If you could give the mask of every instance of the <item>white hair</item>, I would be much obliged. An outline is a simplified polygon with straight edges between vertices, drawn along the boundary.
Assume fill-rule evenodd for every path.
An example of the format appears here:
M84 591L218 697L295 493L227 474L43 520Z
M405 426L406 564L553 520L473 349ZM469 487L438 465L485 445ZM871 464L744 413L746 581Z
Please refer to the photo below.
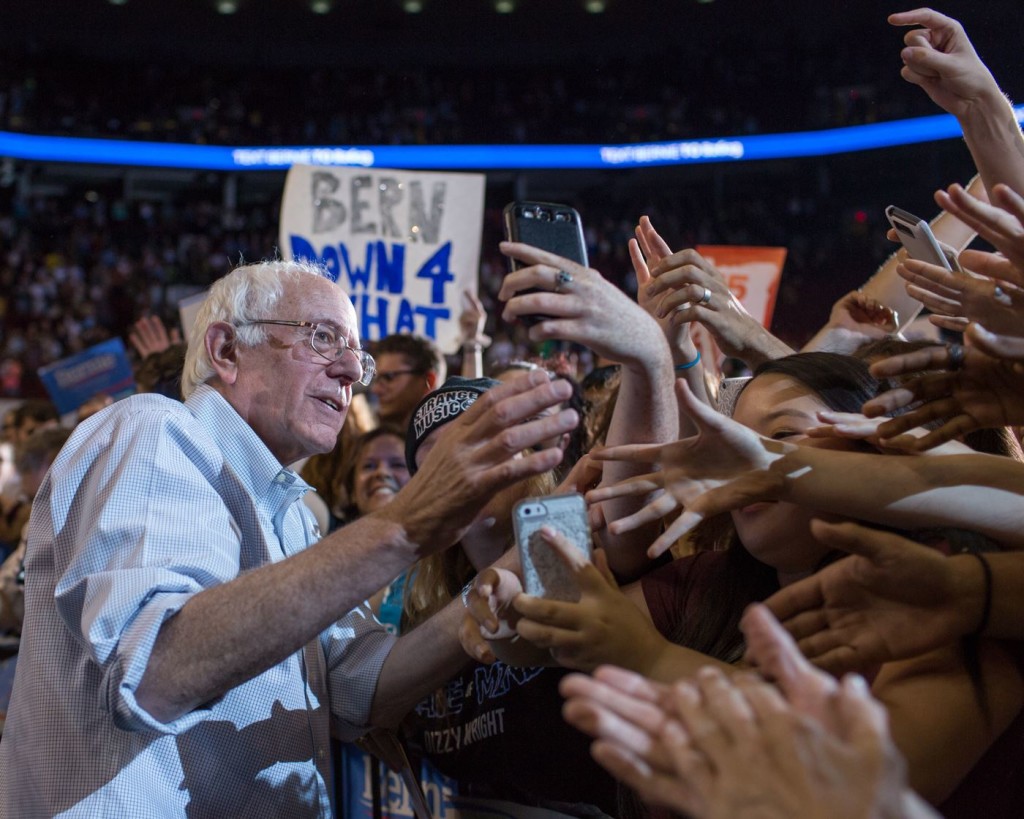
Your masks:
M285 281L305 275L312 275L330 280L331 276L323 265L305 260L288 261L274 260L240 266L214 283L199 310L189 334L181 382L182 396L187 399L197 387L216 374L206 350L205 339L207 330L214 322L226 322L236 327L236 341L238 345L248 347L261 343L266 337L266 329L260 325L241 326L251 321L272 317L273 311L284 292Z

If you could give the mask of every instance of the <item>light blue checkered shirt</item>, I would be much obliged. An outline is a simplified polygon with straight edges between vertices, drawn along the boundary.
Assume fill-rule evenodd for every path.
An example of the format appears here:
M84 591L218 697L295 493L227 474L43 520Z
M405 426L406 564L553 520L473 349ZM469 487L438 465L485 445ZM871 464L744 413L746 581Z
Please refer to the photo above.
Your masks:
M149 394L128 398L81 424L62 451L34 501L26 563L26 613L14 692L0 749L0 817L271 817L332 815L329 728L350 739L366 724L379 671L394 642L364 607L354 610L296 654L205 706L167 724L158 723L136 703L135 694L159 628L195 594L254 568L301 551L317 539L316 524L300 498L309 487L293 472L284 468L217 391L202 385L185 404ZM253 624L252 640L260 640L259 625Z

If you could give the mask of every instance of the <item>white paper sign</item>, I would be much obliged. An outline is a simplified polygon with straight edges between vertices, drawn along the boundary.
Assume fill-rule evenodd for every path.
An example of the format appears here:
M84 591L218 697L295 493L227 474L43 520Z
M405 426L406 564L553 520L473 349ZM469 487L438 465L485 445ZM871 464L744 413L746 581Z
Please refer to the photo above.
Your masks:
M464 289L477 294L485 178L482 174L416 172L384 169L327 168L310 166L292 166L286 180L280 223L280 248L284 259L305 258L323 263L354 302L359 321L360 336L364 344L390 334L408 332L434 339L444 351L455 351L459 341L458 321Z

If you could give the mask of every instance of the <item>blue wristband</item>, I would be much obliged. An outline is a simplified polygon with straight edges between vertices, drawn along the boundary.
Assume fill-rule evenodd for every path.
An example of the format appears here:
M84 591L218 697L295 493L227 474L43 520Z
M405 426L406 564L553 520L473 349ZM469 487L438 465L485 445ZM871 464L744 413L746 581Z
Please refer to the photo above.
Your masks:
M697 365L701 360L701 354L698 350L696 357L691 361L683 364L679 364L674 367L675 371L678 372L687 370Z

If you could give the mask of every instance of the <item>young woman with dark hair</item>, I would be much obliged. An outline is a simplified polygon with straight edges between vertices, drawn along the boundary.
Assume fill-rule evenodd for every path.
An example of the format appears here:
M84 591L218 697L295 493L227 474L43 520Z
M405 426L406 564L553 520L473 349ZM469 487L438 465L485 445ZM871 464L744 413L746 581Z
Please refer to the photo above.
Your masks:
M705 520L696 530L699 552L653 571L620 593L608 574L589 564L577 567L583 595L579 604L556 603L522 596L514 599L518 633L565 665L587 671L603 663L619 665L663 681L675 680L711 663L730 670L742 661L744 647L738 624L745 607L836 558L811 535L810 520L827 515L865 517L866 475L849 472L828 507L807 508L749 490L750 500L719 504L734 511ZM944 803L975 767L983 778L987 771L1004 770L1010 755L989 749L1020 713L1024 687L1015 659L996 643L984 639L969 646L954 645L912 660L887 664L873 674L873 693L889 708L893 734L908 761L912 786L935 804ZM781 452L808 447L854 453L873 451L862 441L807 436L820 425L819 412L857 412L878 386L860 360L815 352L776 360L763 365L737 400L733 419L758 434L745 433L747 446ZM756 483L772 477L740 463L748 455L738 443L733 452L712 434L712 425L738 430L728 419L706 420L704 450L698 438L663 447L633 447L634 460L659 460L669 485L674 465L669 448L686 448L696 474L712 475L698 491L712 490L731 476ZM993 549L987 539L957 530L936 532L936 520L921 518L922 538L943 548ZM512 600L516 578L502 575L480 578ZM886 521L886 509L877 508L875 521L911 530L907 517ZM650 477L631 482L635 491L651 491ZM901 456L886 456L880 463L897 465ZM560 550L564 545L556 534L549 541ZM598 490L596 498L614 495L615 490ZM786 478L813 482L811 474ZM965 525L952 518L947 525Z

